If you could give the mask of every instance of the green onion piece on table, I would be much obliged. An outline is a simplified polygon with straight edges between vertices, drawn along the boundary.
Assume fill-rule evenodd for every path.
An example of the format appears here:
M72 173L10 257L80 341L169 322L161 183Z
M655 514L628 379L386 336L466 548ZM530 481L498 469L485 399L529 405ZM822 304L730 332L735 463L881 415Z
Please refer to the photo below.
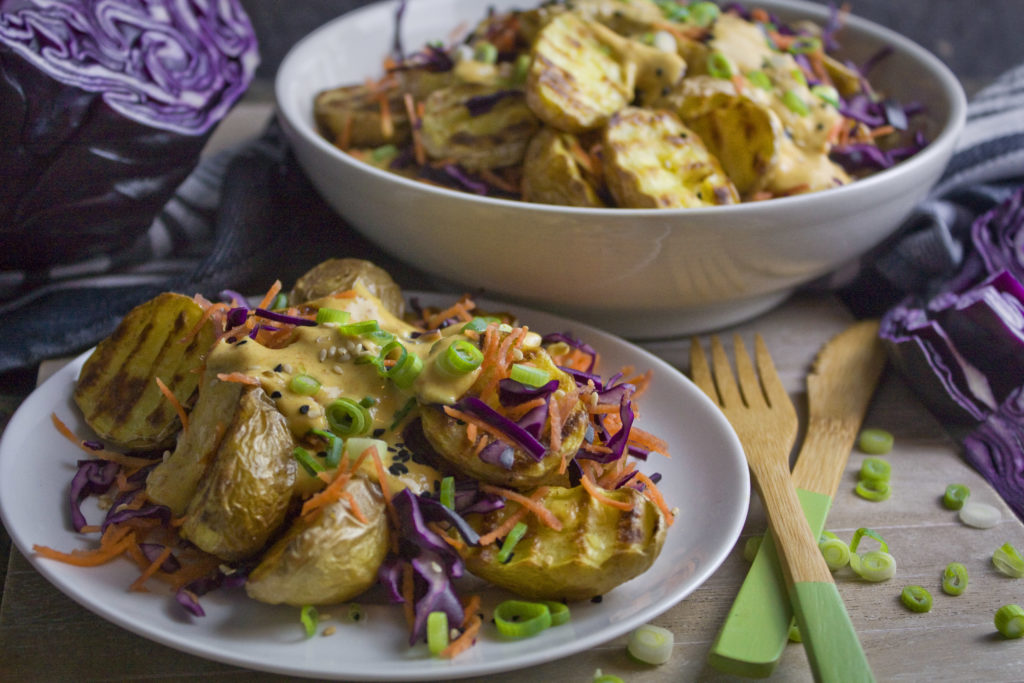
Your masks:
M301 373L293 376L289 382L289 389L296 394L309 396L317 393L321 387L321 383L313 377L305 373Z
M371 419L367 408L350 398L343 397L335 400L326 408L326 418L332 432L344 438L361 435L369 431L371 424Z
M888 580L894 576L896 568L895 558L890 554L888 545L878 533L868 528L859 528L855 532L850 544L850 567L857 574L866 580L876 582ZM861 541L865 536L879 542L880 548L863 554L856 553Z
M862 462L858 477L862 480L875 481L889 481L891 477L891 466L888 461L875 457L867 457Z
M317 324L332 323L342 324L347 322L350 316L349 312L343 310L323 307L317 310L316 320Z
M788 635L788 639L790 642L794 642L798 643L802 642L802 636L799 629L799 627L795 622L791 624Z
M1024 637L1024 608L1016 604L1010 604L1000 607L996 612L994 618L994 622L997 629L1005 638L1012 639Z
M442 505L449 509L454 509L455 505L455 499L454 492L455 488L453 476L447 476L441 479L439 498Z
M315 634L319 619L319 615L317 609L312 605L304 605L300 611L300 620L304 628L307 639Z
M849 546L832 532L824 531L818 545L827 565L831 571L835 572L849 564L851 555Z
M858 448L863 452L870 455L883 455L890 452L894 442L894 438L892 434L885 430L876 428L869 428L861 431L858 440Z
M968 502L963 505L958 514L961 521L965 524L974 528L985 529L994 527L1001 519L1002 515L998 508L985 503L975 502Z
M960 484L951 484L946 487L943 497L943 504L947 509L954 510L960 510L964 505L970 495L970 490L966 485Z
M870 480L860 479L855 488L855 493L862 498L875 502L880 502L888 499L891 494L891 487L888 480Z
M568 622L571 616L569 608L565 603L554 601L541 601L548 609L551 616L551 626L558 626Z
M1010 543L1005 543L996 550L992 556L992 562L1001 573L1012 578L1020 578L1024 577L1024 558L1016 548Z
M901 593L901 601L907 608L915 612L923 613L931 610L933 602L931 594L924 588L918 585L909 585L904 587Z
M543 386L551 379L551 375L545 370L521 363L511 365L509 377L515 381L534 388Z
M604 674L601 669L596 669L591 683L624 683L624 680L619 676L612 674Z
M437 357L436 364L441 371L452 376L464 375L478 368L482 362L483 355L479 348L467 340L459 339L450 344L444 352Z
M500 634L510 638L521 638L533 636L551 626L551 615L546 605L541 603L518 600L507 600L496 607L493 615L495 624Z
M942 590L947 594L953 596L961 595L967 588L969 580L968 571L963 563L953 562L947 565L943 572L942 581Z
M428 648L431 654L435 656L439 655L449 644L450 635L448 617L446 613L442 611L435 611L429 613L427 620L427 638Z
M301 447L296 446L293 450L293 456L306 471L311 476L315 476L320 472L325 471L325 467L307 450Z
M527 525L523 522L517 522L509 532L504 540L500 549L497 555L498 562L503 564L509 561L515 547L525 534L528 529Z
M633 631L628 638L627 650L630 655L637 660L644 663L657 665L666 663L671 657L674 640L672 632L667 629L650 624L646 624Z

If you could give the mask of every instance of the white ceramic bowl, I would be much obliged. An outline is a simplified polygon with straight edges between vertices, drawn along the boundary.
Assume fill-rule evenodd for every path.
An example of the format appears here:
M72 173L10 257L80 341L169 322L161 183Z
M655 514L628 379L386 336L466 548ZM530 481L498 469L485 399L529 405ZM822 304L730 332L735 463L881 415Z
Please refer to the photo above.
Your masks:
M888 236L926 194L947 164L965 117L965 97L959 82L939 60L910 40L858 17L848 17L841 35L844 55L859 64L888 44L894 51L872 74L872 83L904 102L918 101L927 107L931 143L923 151L895 167L849 185L824 192L734 206L673 210L591 209L551 206L489 198L439 188L375 169L341 152L318 134L312 118L312 102L317 91L378 76L392 42L397 1L366 6L325 24L295 45L280 66L275 85L280 119L300 164L325 200L361 233L388 252L445 283L555 311L639 340L705 331L747 319L781 302L798 287L849 262ZM532 7L537 0L409 0L402 24L402 42L408 51L451 34L453 27L478 21L487 8ZM771 10L785 20L804 18L825 22L829 8L792 0L758 0L749 4Z

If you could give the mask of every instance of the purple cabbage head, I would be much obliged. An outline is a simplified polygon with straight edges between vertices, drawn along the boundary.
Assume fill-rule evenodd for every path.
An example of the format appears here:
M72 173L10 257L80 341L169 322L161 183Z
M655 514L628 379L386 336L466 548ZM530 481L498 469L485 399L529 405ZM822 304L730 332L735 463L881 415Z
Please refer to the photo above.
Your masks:
M145 232L153 218L196 163L209 134L249 86L259 60L254 31L238 0L199 0L173 3L150 0L68 0L57 3L40 0L0 0L0 141L0 168L4 168L4 181L0 186L0 234L6 247L0 258L1 268L36 268L79 260L128 246Z

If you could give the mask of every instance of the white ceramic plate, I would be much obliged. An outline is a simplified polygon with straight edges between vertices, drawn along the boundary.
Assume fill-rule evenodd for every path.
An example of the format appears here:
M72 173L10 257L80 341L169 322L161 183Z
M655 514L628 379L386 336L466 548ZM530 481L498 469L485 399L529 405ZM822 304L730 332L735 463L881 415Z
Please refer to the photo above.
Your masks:
M739 442L721 414L691 382L666 362L616 337L555 316L507 305L478 301L482 308L515 311L530 328L539 332L567 331L591 343L601 354L600 370L606 377L623 366L654 371L654 382L640 401L639 426L668 442L672 458L653 456L641 469L664 474L659 487L671 506L679 507L678 521L669 530L663 552L648 572L608 593L601 602L573 604L570 623L547 630L541 638L502 642L487 626L476 645L451 661L430 658L424 646L409 647L401 610L372 592L361 600L369 619L356 625L342 621L343 607L334 609L337 634L306 639L295 608L269 606L249 600L240 588L215 592L202 598L207 617L191 618L157 584L149 594L125 591L138 574L133 564L123 560L101 567L84 569L34 557L33 543L64 550L86 546L82 537L71 531L65 500L77 459L85 455L56 432L49 418L54 412L84 439L90 435L70 397L84 354L43 383L14 414L0 442L0 515L17 547L52 584L96 614L133 632L187 653L247 668L326 679L401 680L437 680L515 670L581 652L626 633L669 609L701 585L721 564L740 533L749 501L748 472ZM485 611L510 595L493 587L471 586L481 589ZM423 303L450 301L422 294ZM93 521L102 513L85 508Z

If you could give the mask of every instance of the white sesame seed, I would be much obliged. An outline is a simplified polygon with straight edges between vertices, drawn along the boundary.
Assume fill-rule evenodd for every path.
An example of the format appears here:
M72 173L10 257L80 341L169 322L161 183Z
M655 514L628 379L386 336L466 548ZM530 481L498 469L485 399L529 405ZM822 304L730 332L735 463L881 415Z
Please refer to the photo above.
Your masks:
M320 362L324 362L326 360L328 353L328 349L324 348L321 348L318 354L318 358Z

